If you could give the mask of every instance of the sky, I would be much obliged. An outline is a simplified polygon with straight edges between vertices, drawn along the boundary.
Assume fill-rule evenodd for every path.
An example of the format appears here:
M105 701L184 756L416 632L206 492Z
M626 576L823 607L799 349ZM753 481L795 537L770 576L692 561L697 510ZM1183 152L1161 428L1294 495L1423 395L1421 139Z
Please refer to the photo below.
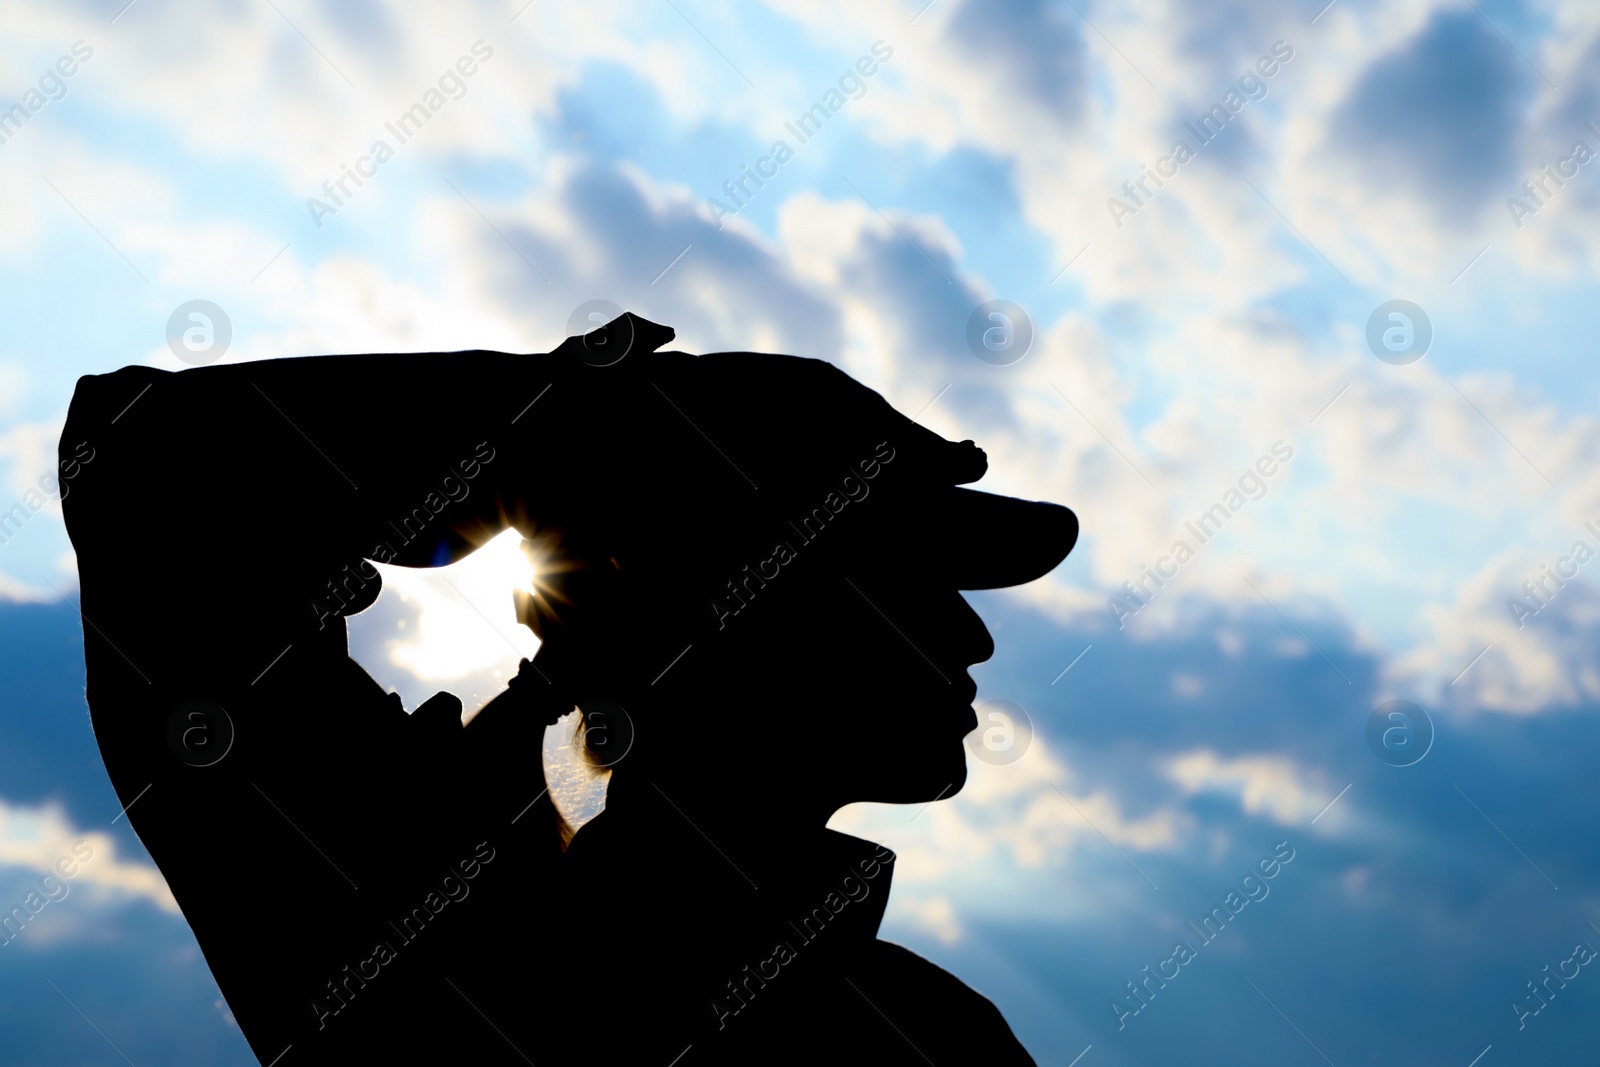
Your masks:
M0 953L0 1048L25 1064L253 1062L170 893L119 810L88 727L74 563L51 474L65 412L80 374L330 353L554 348L585 303L600 299L675 328L682 351L778 351L830 360L945 437L977 440L991 459L980 488L1071 505L1082 542L1055 572L1025 587L970 596L997 639L994 659L975 668L980 720L962 793L924 808L857 805L833 822L900 855L884 931L991 997L1040 1063L1540 1064L1589 1062L1600 987L1585 961L1600 945L1595 746L1600 739L1600 380L1589 358L1600 317L1600 8L1573 0L1153 0L498 2L3 0L0 15L0 816L0 905L45 902ZM411 708L440 688L481 704L533 646L509 606L526 564L500 541L449 582L387 568L385 596L351 623L352 654ZM581 821L604 793L563 750L566 723L546 740L561 803ZM1195 927L1216 905L1230 920L1207 941ZM182 457L173 457L168 491L185 493Z

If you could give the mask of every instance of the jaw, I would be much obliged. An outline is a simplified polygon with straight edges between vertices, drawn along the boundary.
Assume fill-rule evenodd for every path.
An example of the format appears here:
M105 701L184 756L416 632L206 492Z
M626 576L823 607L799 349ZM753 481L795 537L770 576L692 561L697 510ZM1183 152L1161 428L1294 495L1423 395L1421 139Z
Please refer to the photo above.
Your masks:
M858 797L860 801L895 804L926 804L955 797L964 787L968 774L965 749L958 743L933 757L916 761L913 765L896 767L890 775L880 775L861 792L868 794Z

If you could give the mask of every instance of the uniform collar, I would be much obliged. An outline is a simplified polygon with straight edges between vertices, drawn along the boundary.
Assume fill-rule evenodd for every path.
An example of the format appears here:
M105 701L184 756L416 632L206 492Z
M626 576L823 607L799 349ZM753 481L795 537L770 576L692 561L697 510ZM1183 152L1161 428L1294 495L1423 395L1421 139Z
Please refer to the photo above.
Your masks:
M769 841L711 840L681 813L665 805L646 804L605 812L580 829L567 853L577 877L612 893L623 893L644 909L656 905L697 923L722 927L732 935L739 926L771 930L776 926L793 928L803 937L825 927L845 936L829 936L829 942L875 939L882 922L893 876L895 853L882 845L825 828Z

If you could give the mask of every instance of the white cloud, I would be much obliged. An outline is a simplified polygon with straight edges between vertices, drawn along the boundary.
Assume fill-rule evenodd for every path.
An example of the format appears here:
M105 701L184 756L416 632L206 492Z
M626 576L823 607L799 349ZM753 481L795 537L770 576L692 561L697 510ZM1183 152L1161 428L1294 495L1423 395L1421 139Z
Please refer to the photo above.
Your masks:
M886 916L886 921L892 921L933 937L945 944L954 944L961 939L963 931L953 907L947 897L935 896L927 899L898 895L893 899L892 914Z
M32 586L0 573L0 601L7 601L19 603L52 603L59 600L57 593L49 588Z
M883 841L897 852L896 884L932 883L949 879L983 861L1003 859L1017 868L1028 870L1058 869L1083 848L1104 849L1106 842L1136 852L1170 852L1180 848L1194 820L1178 807L1161 806L1135 816L1111 790L1073 785L1077 776L1053 754L1046 739L1036 732L1025 755L1016 763L1001 767L969 759L969 782L956 798L900 810L877 805L853 805L842 810L829 825L835 829Z
M26 394L31 378L25 363L14 359L0 359L0 417L7 417L13 414L19 402ZM0 226L4 226L4 219L0 216Z
M1171 757L1165 765L1170 778L1188 793L1216 792L1236 797L1245 814L1266 816L1281 825L1304 825L1319 812L1333 794L1317 780L1322 776L1304 769L1286 757L1271 755L1248 756L1228 759L1204 748Z
M45 581L24 580L13 575L28 574L30 579L38 576L48 557L50 546L66 544L57 477L57 447L62 425L60 420L47 422L16 422L0 431L0 466L4 466L5 478L0 484L0 566L13 573L0 570L0 601L49 602L59 598ZM63 567L57 559L56 571L70 579L76 567ZM62 586L62 578L53 576L49 579Z
M0 461L7 464L5 485L8 505L31 490L47 495L57 470L57 449L65 419L48 422L15 422L0 433ZM46 507L59 519L60 511L59 502L52 500Z
M1074 116L1045 113L978 69L949 30L957 7L935 7L890 40L896 52L848 114L858 129L885 142L934 153L969 145L1015 165L1021 216L1055 243L1055 263L1093 246L1062 284L1087 286L1088 307L1040 320L1036 351L1007 379L969 359L952 336L930 359L926 299L893 264L909 251L884 220L854 196L832 201L790 179L774 243L738 223L719 233L704 216L703 192L653 178L644 162L622 168L643 211L622 204L613 169L586 165L554 144L528 145L528 123L555 119L589 64L615 62L651 84L671 123L735 123L764 140L809 89L780 63L770 92L727 92L732 76L669 11L660 24L606 18L622 8L541 12L541 34L564 44L553 57L493 4L468 9L465 19L417 12L354 32L359 21L308 8L292 17L359 86L352 89L270 9L191 16L193 48L174 54L156 39L160 19L132 11L79 74L74 93L113 83L97 104L162 117L204 162L258 160L299 195L309 193L476 36L486 34L497 54L377 182L327 225L399 249L400 256L354 255L296 239L238 310L235 360L320 351L548 347L576 303L601 294L670 322L685 348L770 348L832 357L910 411L953 384L925 418L944 433L977 436L994 458L990 486L1079 504L1095 582L1114 588L1167 546L1189 508L1208 503L1233 456L1290 433L1308 466L1326 467L1331 479L1270 499L1213 565L1187 572L1173 596L1248 603L1237 560L1270 543L1273 562L1350 613L1363 609L1338 599L1342 553L1375 553L1415 604L1445 604L1455 591L1442 574L1422 583L1414 552L1379 541L1421 496L1474 515L1528 486L1499 437L1425 362L1401 376L1365 356L1355 324L1315 339L1262 312L1260 304L1298 278L1341 285L1230 169L1197 160L1120 232L1103 216L1106 195L1182 130L1177 120L1228 88L1241 65L1285 35L1297 52L1228 134L1250 142L1251 179L1350 275L1385 286L1438 269L1462 241L1417 215L1410 229L1345 227L1366 194L1326 166L1317 136L1372 56L1405 43L1441 5L1414 1L1378 15L1333 9L1313 30L1262 13L1229 26L1215 49L1196 49L1183 35L1202 28L1183 5L1148 0L1105 24L1132 64L1079 26L1096 89ZM158 281L192 286L229 271L249 275L302 226L298 204L281 223L177 218L169 162L113 157L65 123L28 130L70 176L74 198L135 256L157 260ZM1586 469L1594 436L1494 381L1461 381L1463 391L1555 478ZM510 147L536 147L529 190L510 199L472 190L473 203L556 284L546 283L427 168L451 154L501 159ZM850 51L885 36L878 15L855 4L773 5L819 48ZM889 206L895 224L953 278L957 300L973 299L988 283L962 269L960 233L932 212L913 216ZM1106 311L1123 301L1151 316L1137 369L1107 333ZM1566 11L1552 69L1575 72L1600 26ZM65 13L31 21L17 47L48 51L90 26ZM270 109L232 88L270 77L281 87ZM1025 595L1077 603L1104 597L1046 583ZM1145 372L1160 376L1171 398L1153 405L1135 381ZM1312 431L1303 422L1352 378L1356 383ZM655 287L649 279L687 245L694 249ZM1154 491L1114 451L1121 448L1157 485ZM978 418L989 395L1004 392L1003 406ZM152 344L146 358L167 366L171 356ZM1132 66L1161 73L1153 90Z
M1068 588L1055 577L1018 592L1066 619L1104 614L1104 597L1184 536L1183 521L1209 505L1276 439L1291 443L1297 457L1156 604L1138 626L1175 625L1183 601L1260 606L1244 579L1321 599L1327 608L1353 616L1358 631L1391 624L1347 592L1349 559L1361 559L1364 579L1387 584L1420 610L1450 602L1460 570L1477 564L1475 543L1447 541L1453 567L1438 566L1439 542L1389 536L1425 509L1469 527L1523 537L1540 522L1542 477L1505 442L1509 437L1563 488L1564 509L1600 497L1600 475L1591 474L1600 434L1587 420L1562 419L1539 395L1490 376L1462 376L1454 387L1431 361L1396 369L1365 355L1355 325L1342 326L1335 360L1284 322L1247 309L1235 293L1146 346L1149 365L1174 382L1174 398L1139 426L1126 412L1139 398L1096 316L1073 312L1039 326L1036 350L1005 379L961 350L959 338L928 334L925 296L894 273L893 257L908 254L900 236L856 200L831 201L802 190L782 203L777 244L739 225L717 232L689 190L658 183L636 166L610 172L555 159L546 186L508 202L481 204L517 251L448 192L423 203L414 237L434 258L470 264L427 288L367 260L340 256L306 271L292 250L262 281L288 330L259 333L241 357L321 350L548 346L573 305L600 292L675 326L684 349L765 348L831 357L910 413L950 386L922 419L947 437L976 437L992 455L986 488L1073 503L1084 520L1084 546L1096 589ZM898 226L975 298L982 285L958 271L959 242L938 223L898 216ZM691 244L692 251L654 287L647 276ZM559 284L537 280L522 255ZM1425 641L1425 630L1383 637ZM1529 506L1520 516L1505 507L1510 499ZM946 290L930 267L925 282ZM596 207L603 188L611 210Z
M1592 553L1600 551L1600 539L1580 527L1569 531L1570 541L1549 541L1544 552L1507 550L1465 580L1454 603L1427 606L1422 610L1437 635L1434 641L1388 663L1386 677L1392 686L1427 691L1437 702L1464 709L1528 714L1600 699L1600 655L1592 638L1600 617L1600 596L1594 586L1600 563L1592 557L1586 566L1578 567L1572 548L1581 543ZM1563 579L1550 573L1557 566L1577 575Z
M24 868L41 876L51 875L69 885L69 892L55 907L65 906L65 900L73 899L70 888L87 886L106 891L91 898L101 901L146 900L169 913L178 914L178 905L159 871L148 863L119 860L113 837L103 832L82 830L73 826L63 810L54 803L36 807L17 806L0 799L0 865ZM1 901L7 911L24 902ZM63 870L76 868L73 876L62 878ZM67 867L57 868L58 861L69 860Z

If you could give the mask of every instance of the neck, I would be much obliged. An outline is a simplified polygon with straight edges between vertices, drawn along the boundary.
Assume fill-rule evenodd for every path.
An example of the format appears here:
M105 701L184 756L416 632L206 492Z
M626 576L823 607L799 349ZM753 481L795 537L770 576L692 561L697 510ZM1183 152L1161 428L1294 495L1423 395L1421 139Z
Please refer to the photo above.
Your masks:
M788 849L792 842L819 835L839 806L813 797L795 795L800 791L783 788L782 783L737 782L724 777L711 779L635 773L614 774L607 790L606 811L617 823L644 817L668 817L681 823L690 834L704 835L723 850L735 849L749 856Z

